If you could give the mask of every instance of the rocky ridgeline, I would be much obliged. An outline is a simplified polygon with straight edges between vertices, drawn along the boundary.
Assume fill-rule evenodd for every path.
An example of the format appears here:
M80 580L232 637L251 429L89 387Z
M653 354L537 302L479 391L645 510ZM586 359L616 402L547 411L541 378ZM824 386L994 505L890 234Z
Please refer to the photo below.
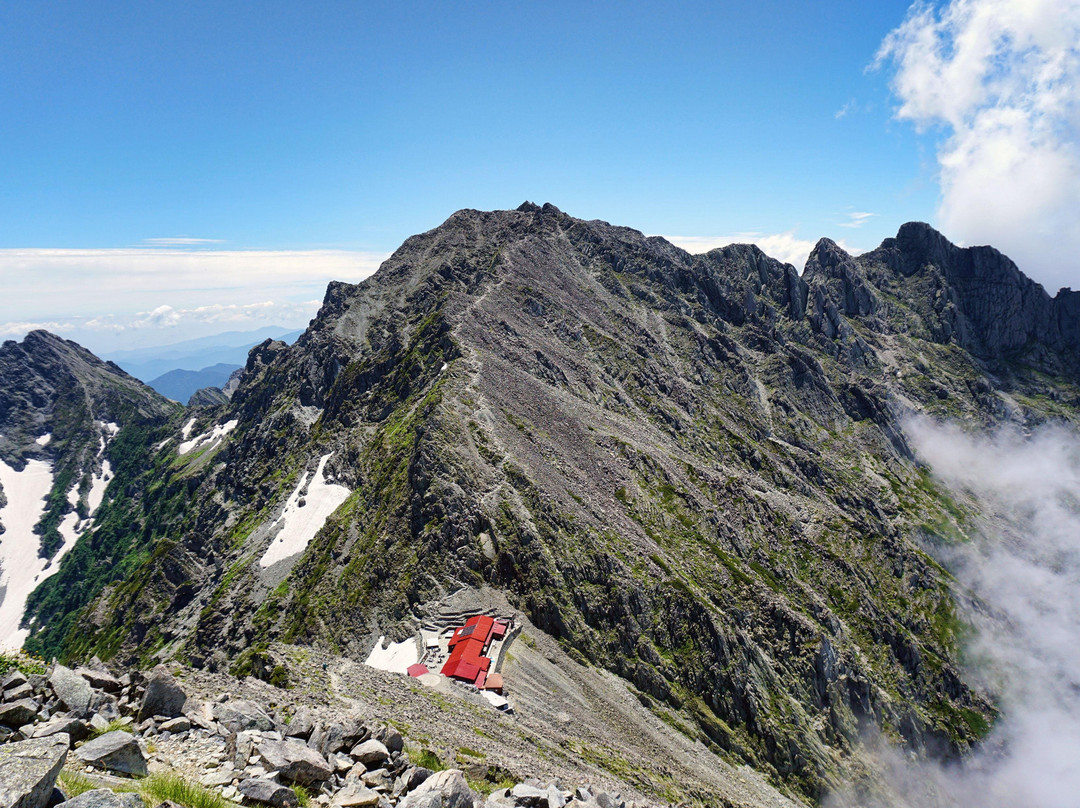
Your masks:
M313 805L346 808L366 806L410 808L628 808L620 797L581 786L570 792L559 782L526 781L483 796L472 789L461 769L433 770L411 762L403 736L391 726L369 726L358 714L338 713L330 721L309 708L262 704L224 694L212 702L190 697L170 671L161 666L146 674L136 671L116 677L95 659L88 667L70 668L54 663L48 673L27 675L15 669L3 677L0 707L0 808L143 808L142 796L132 793L116 793L108 786L123 788L127 780L159 772L175 773L244 806L300 807L299 785ZM63 767L103 787L69 798L56 783Z

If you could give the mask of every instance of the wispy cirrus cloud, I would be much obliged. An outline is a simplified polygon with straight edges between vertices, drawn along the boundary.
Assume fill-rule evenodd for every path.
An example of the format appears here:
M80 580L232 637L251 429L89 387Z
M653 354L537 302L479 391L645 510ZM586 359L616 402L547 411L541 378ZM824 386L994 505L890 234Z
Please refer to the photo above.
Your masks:
M851 212L847 214L847 221L837 223L837 226L849 228L859 228L866 224L868 220L878 215L870 212Z
M857 105L855 99L850 99L841 106L834 114L835 119L839 120L845 117L849 114L857 109Z
M900 104L895 117L912 122L920 132L939 127L946 135L936 147L941 189L937 224L953 239L967 243L990 243L1008 253L1026 273L1051 287L1077 283L1077 257L1080 246L1080 106L1080 0L953 0L941 6L918 2L911 7L904 22L884 39L873 66L893 68L892 89Z

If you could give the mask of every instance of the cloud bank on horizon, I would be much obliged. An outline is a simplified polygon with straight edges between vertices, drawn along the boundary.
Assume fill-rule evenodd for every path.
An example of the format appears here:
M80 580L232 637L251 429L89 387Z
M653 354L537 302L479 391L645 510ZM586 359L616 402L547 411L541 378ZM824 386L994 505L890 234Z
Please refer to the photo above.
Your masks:
M17 339L39 327L83 343L95 351L107 351L127 347L134 341L144 344L171 342L236 329L255 329L272 324L289 328L303 326L317 311L329 280L357 282L371 275L386 257L385 253L331 250L245 250L189 249L209 239L167 239L170 248L74 249L0 249L0 278L6 293L0 300L0 339Z
M948 237L966 244L991 244L1010 256L1025 273L1042 282L1050 293L1077 282L1080 248L1080 68L1080 0L953 0L941 8L919 1L912 6L904 22L887 36L876 56L875 66L894 65L892 88L900 104L895 117L914 123L919 131L936 130L945 134L936 147L941 191L937 225Z

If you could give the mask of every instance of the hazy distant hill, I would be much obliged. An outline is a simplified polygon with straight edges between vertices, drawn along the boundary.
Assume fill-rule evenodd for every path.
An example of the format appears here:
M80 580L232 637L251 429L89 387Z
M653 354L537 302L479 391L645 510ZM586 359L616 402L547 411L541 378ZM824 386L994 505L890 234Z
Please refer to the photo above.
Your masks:
M233 372L241 368L240 364L219 363L199 370L187 370L179 369L170 371L148 382L149 386L166 397L181 403L187 403L190 397L198 390L209 387L223 388Z
M290 331L278 326L270 326L256 330L228 332L162 346L116 351L101 355L104 359L112 361L130 374L154 386L152 381L174 370L199 371L218 364L227 364L236 367L245 364L249 349L267 339L277 339L291 344L303 332L299 330ZM177 400L186 401L186 397Z

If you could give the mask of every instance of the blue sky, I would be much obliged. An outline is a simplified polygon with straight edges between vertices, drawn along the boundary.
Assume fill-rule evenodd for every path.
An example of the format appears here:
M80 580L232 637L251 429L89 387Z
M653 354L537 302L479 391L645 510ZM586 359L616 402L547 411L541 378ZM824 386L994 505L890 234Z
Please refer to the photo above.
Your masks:
M264 324L258 317L306 320L330 277L356 281L410 234L432 228L458 208L507 208L526 200L551 201L575 216L604 219L703 248L735 240L756 240L777 257L799 263L814 240L825 234L856 250L871 248L909 219L931 220L958 242L993 242L1001 227L984 232L949 213L946 190L958 185L945 164L978 114L1013 103L970 94L973 115L958 121L928 100L936 78L955 78L941 61L1007 0L959 0L910 12L908 2L761 2L750 4L544 3L444 2L426 3L8 3L0 8L0 279L19 292L0 305L0 322L11 336L35 322L65 328L92 346L189 337L207 329ZM1024 253L1029 273L1056 289L1057 276ZM1024 45L1020 33L1039 26L1022 20L1000 35ZM1063 141L1075 147L1075 106L1068 106ZM894 46L879 67L868 70L889 36ZM984 64L1001 64L1000 53L989 53ZM1037 40L1051 56L1055 43Z

